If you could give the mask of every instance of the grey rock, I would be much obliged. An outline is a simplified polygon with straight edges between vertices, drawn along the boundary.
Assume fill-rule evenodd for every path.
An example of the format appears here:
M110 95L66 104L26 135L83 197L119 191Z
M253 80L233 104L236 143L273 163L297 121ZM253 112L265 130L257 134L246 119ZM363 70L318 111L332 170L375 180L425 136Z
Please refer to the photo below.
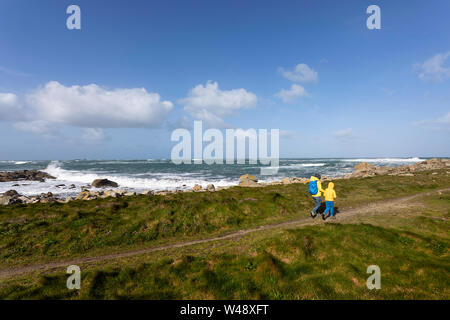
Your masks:
M94 187L98 188L115 187L113 188L118 187L118 184L116 182L106 179L96 179L90 184Z

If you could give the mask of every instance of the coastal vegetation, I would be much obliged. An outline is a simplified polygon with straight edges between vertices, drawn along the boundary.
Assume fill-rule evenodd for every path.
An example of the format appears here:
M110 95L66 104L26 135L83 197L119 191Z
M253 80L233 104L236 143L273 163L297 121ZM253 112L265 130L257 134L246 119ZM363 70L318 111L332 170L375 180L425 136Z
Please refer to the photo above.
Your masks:
M445 169L416 172L413 176L384 175L335 180L338 219L332 223L309 219L309 211L312 204L305 183L282 184L248 188L238 186L213 192L186 192L163 195L152 194L59 203L18 204L0 207L0 272L32 265L71 260L168 245L166 250L82 264L83 282L81 290L70 291L65 287L66 270L37 270L0 278L0 298L141 298L164 299L178 298L283 299L375 298L449 298L450 262L448 248L450 243L448 221L450 214L450 192L444 189L450 185L450 175ZM366 267L372 264L381 265L383 289L370 291L365 287ZM274 227L220 240L179 247L170 245L194 240L218 237L242 230L267 226ZM277 224L296 220L307 221L310 225L275 228ZM396 204L396 199L417 194L417 199Z

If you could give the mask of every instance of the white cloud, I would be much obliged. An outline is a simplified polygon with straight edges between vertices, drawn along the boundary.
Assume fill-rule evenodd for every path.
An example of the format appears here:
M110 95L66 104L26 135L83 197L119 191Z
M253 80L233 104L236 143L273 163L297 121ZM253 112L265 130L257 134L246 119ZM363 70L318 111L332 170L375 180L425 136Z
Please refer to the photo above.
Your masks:
M317 82L318 80L318 74L315 70L311 69L308 65L301 63L296 66L294 70L286 70L282 67L278 68L279 73L284 77L289 80L293 82Z
M278 93L275 95L278 97L284 102L289 102L295 100L296 98L308 96L308 94L305 89L301 86L296 84L292 84L291 88L287 90L283 89Z
M440 53L430 58L421 64L415 64L414 68L418 74L420 79L426 81L431 81L440 82L450 77L450 67L446 67L443 65L450 56L450 51L444 53Z
M21 117L22 109L19 100L18 96L12 93L0 93L0 121L3 120L9 120L19 118Z
M100 142L106 139L107 137L103 130L99 128L87 128L83 130L84 132L81 138L87 142L91 142L95 143L96 142Z
M181 128L189 130L193 129L192 128L192 121L187 118L189 117L183 116L173 121L167 121L167 128L172 131L176 129Z
M417 125L432 129L439 130L446 130L450 129L450 112L448 112L448 113L440 117L435 119L418 121L413 123L413 125Z
M53 137L54 137L59 134L58 130L55 125L41 120L36 120L32 121L24 121L14 122L13 127L17 130L27 132L43 136L48 138Z
M27 102L30 107L35 118L44 121L78 127L97 128L153 127L162 123L173 108L172 101L160 101L160 94L147 92L144 88L120 89L107 90L95 84L80 86L76 85L67 87L53 80L42 87L27 95Z
M339 130L333 133L333 137L343 140L352 139L358 137L352 128L348 128L346 129Z
M196 119L205 121L208 124L212 126L221 127L225 126L223 117L230 115L237 110L256 106L257 102L257 95L242 88L229 90L220 90L217 82L208 81L204 87L201 83L191 90L186 98L180 100L180 103L184 104L184 110Z

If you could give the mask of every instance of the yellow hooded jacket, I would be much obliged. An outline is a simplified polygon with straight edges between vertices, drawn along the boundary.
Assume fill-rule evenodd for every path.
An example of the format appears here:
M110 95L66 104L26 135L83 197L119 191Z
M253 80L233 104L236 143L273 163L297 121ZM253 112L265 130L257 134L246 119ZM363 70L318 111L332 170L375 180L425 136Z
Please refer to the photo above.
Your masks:
M325 201L334 201L337 196L336 197L336 193L334 189L334 183L332 182L331 181L328 185L327 189L324 192Z
M325 192L326 191L322 189L321 183L319 179L314 176L311 176L310 181L316 181L317 179L317 183L318 193L314 195L311 196L315 197L319 197L321 196L321 192Z

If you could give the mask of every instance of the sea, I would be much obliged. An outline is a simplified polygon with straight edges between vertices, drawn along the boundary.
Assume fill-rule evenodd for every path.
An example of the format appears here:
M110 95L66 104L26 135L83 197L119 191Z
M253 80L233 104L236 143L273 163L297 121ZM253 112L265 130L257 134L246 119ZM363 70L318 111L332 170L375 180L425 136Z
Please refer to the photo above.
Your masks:
M48 179L44 182L28 181L0 182L0 193L13 189L23 195L36 195L49 192L62 196L72 196L78 193L95 179L105 178L114 181L119 184L119 189L125 189L139 193L148 190L160 191L165 190L187 190L198 184L204 187L209 184L213 184L217 187L237 185L240 176L247 173L256 176L259 180L268 182L281 179L285 177L309 177L316 173L331 177L339 177L352 172L354 165L363 161L379 166L400 166L426 160L426 158L411 157L407 158L312 158L280 159L278 172L276 175L266 176L260 174L262 165L258 164L181 164L177 165L168 159L120 160L85 160L81 159L71 160L0 160L0 171L28 170L35 169L45 171L57 179Z

